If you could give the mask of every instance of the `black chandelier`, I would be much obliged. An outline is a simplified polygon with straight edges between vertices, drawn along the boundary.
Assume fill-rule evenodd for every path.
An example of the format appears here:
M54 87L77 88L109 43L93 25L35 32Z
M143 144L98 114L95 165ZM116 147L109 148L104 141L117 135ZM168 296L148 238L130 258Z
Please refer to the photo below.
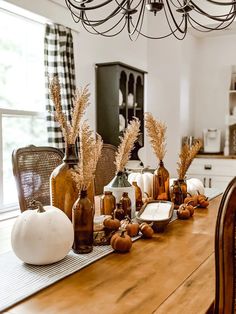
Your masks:
M112 37L117 35L126 29L131 40L136 39L140 35L150 39L159 39L168 37L172 35L181 41L185 37L189 26L198 31L203 32L209 32L215 30L222 30L226 28L234 21L236 13L236 0L232 1L224 0L215 1L211 0L105 0L65 0L66 4L70 11L73 18L76 23L80 22L87 31L93 34L97 34L107 37ZM169 29L164 33L158 33L158 22L157 20L156 34L145 34L143 30L146 16L151 12L156 16L156 19L164 20Z

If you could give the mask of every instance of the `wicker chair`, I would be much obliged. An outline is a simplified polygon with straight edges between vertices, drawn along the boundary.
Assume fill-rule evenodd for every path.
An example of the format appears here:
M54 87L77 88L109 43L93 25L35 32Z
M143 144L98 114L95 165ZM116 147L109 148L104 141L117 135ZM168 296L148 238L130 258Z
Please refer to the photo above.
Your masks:
M31 145L30 146L17 149L13 151L12 156L13 173L16 181L18 196L20 207L21 212L31 208L30 203L34 198L39 201L44 205L50 205L50 176L53 170L61 163L64 156L63 152L57 148L49 147L38 147Z
M110 144L103 144L102 152L98 162L95 174L95 195L99 195L103 193L103 187L109 183L115 175L116 169L114 162L115 160L115 155L117 148L114 146Z
M224 193L220 205L216 224L215 243L215 258L216 286L215 301L213 313L218 314L231 314L236 313L236 176L229 184ZM211 311L207 312L211 314Z

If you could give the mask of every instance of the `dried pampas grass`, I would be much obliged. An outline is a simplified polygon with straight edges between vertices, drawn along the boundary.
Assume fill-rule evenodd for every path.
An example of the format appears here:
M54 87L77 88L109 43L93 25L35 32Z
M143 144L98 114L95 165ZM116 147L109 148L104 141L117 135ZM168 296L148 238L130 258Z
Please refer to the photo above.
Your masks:
M71 170L73 179L76 183L78 190L87 190L89 186L94 179L97 163L100 156L103 144L102 137L98 134L96 134L96 138L94 138L94 133L90 128L86 120L82 125L80 132L80 144L79 157L79 161L78 165L75 170Z
M50 95L55 107L55 117L59 124L61 128L64 139L67 144L74 144L78 136L81 119L84 114L86 109L89 104L89 97L90 95L88 90L88 86L80 90L77 90L73 103L72 119L71 123L67 120L66 116L63 112L61 102L61 90L59 80L55 75L50 84Z
M145 112L145 129L146 127L148 137L154 152L156 156L159 160L163 160L166 153L166 130L167 128L166 124L162 122L155 119L151 113L147 112L146 114Z
M177 171L179 178L180 179L184 179L188 169L196 155L202 146L202 142L200 139L195 141L194 145L191 146L191 148L188 144L184 144L181 149L181 151L179 155L179 162L177 162Z
M140 126L140 122L137 118L133 118L129 123L126 129L125 130L123 137L120 137L121 142L116 153L115 163L117 172L123 172L125 168L126 163L127 163L131 156L131 152L134 147L134 144L138 137L139 133Z

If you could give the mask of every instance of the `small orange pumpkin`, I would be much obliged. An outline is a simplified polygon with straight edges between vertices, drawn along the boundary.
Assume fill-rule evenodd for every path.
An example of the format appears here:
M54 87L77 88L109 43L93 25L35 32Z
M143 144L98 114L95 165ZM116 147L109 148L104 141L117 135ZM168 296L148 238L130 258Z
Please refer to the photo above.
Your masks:
M120 226L121 225L119 220L115 218L109 217L107 218L103 221L103 223L104 227L110 230L118 230Z
M187 207L189 206L185 204L182 204L179 207L178 211L177 209L177 215L179 219L184 219L182 220L189 219L191 215L189 209Z
M131 237L137 236L139 232L139 224L137 222L133 222L131 221L133 220L129 219L130 220L126 226L126 230L128 235Z
M208 207L209 203L208 198L204 195L200 194L199 196L198 194L198 201L199 207L204 208Z
M148 223L144 222L142 223L141 223L139 227L141 232L142 233L144 238L152 238L152 237L154 233L153 229L152 228Z
M192 195L194 196L189 196L184 199L184 203L187 204L192 205L194 207L198 205L198 195Z
M132 241L129 235L125 234L125 230L121 230L123 231L120 233L118 232L113 235L111 239L110 243L113 249L118 252L123 253L127 252L131 249L132 245Z

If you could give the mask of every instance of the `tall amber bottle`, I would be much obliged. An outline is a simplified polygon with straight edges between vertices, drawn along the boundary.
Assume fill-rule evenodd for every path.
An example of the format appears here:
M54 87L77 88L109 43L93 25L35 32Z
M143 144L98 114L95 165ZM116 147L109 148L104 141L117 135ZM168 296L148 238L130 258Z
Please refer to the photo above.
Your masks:
M139 211L141 208L143 204L142 199L142 192L140 187L138 186L136 181L133 181L132 184L134 186L135 190L136 207L136 211Z
M112 215L116 207L116 198L114 196L111 191L105 191L103 196L101 198L101 202L100 211L101 215Z
M129 197L128 192L123 192L122 196L120 200L120 203L122 208L124 212L124 216L129 216L131 219L131 199Z
M159 167L155 170L153 178L153 198L156 200L169 200L169 174L168 170L164 167L164 164L162 160L160 160Z
M94 210L92 204L87 196L87 191L83 189L80 193L79 197L74 204L72 210L72 220L74 231L74 242L72 247L74 252L82 254L91 252L93 248L93 228Z
M65 156L63 160L62 164L55 168L51 175L50 180L50 191L51 205L61 209L64 213L65 212L69 219L72 220L72 209L73 205L77 199L79 192L73 179L71 175L71 169L75 169L75 167L78 163L78 156L76 150L75 144L66 144ZM94 187L92 183L88 191L88 196L93 205L94 203Z

